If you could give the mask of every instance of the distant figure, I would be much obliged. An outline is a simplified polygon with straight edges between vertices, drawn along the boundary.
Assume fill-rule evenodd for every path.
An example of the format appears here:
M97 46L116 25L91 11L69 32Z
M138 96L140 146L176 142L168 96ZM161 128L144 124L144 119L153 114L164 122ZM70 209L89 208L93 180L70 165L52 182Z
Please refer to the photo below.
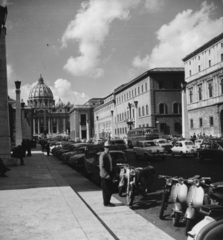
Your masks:
M4 164L2 159L0 157L0 177L7 177L7 175L5 175L6 172L12 170L8 168L4 165Z
M45 146L47 152L47 156L51 155L50 154L50 145L48 141Z
M27 151L27 156L31 156L32 140L26 139L26 141L27 147L26 145Z
M25 139L23 139L21 144L23 151L23 157L27 156L26 155L27 143Z

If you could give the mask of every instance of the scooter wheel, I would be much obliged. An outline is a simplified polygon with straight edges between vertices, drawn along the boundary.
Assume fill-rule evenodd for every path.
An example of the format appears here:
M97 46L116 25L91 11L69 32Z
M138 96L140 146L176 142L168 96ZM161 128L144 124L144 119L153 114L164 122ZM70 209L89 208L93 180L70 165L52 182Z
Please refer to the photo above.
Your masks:
M173 226L177 227L178 225L179 227L180 217L180 213L175 213L173 219L172 217Z

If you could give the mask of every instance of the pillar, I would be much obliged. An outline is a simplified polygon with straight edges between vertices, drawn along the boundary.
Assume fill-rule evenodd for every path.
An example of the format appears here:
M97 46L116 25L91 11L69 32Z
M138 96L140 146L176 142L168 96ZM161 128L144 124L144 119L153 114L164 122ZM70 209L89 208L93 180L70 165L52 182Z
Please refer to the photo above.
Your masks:
M10 138L9 117L8 95L7 73L6 52L6 45L5 41L6 31L5 24L4 22L0 22L0 47L1 45L0 58L1 65L0 72L0 134L0 157L5 162L3 163L8 163L10 157L11 143ZM7 8L5 7L1 7L0 5L0 12L1 18L7 15Z
M190 138L189 129L189 121L188 117L187 102L186 90L186 86L184 86L184 89L183 87L181 95L182 99L182 134L183 138L188 139Z
M52 133L51 132L51 129L50 118L48 118L48 134Z
M59 119L58 118L56 119L57 123L57 133L59 133Z
M20 88L21 82L17 81L15 82L16 86L16 91L15 89L16 95L16 121L15 138L15 142L16 146L21 145L22 139L22 129L21 114L21 110L20 95L21 91Z
M36 134L35 122L35 118L33 118L33 134Z
M38 117L38 134L40 134L40 119Z

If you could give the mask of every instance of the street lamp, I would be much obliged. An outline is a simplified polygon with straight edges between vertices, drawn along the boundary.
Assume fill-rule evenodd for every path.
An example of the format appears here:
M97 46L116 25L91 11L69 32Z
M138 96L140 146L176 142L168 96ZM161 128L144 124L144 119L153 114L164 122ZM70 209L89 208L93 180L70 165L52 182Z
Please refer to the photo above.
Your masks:
M21 82L22 81L15 81L16 90L20 90Z
M188 84L184 81L185 82L181 82L181 88L184 92L186 89L186 85Z
M127 109L128 107L129 110L129 119L126 120L128 121L126 121L130 131L132 129L133 121L131 117L131 109L133 106L129 101Z
M24 108L25 106L25 101L24 103L22 98L21 103L21 108Z

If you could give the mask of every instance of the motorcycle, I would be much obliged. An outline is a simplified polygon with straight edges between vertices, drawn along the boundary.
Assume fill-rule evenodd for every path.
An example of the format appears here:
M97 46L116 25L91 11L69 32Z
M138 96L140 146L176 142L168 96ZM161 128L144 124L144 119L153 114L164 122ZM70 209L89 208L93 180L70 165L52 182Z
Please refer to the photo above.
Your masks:
M166 180L164 190L162 196L161 205L159 213L159 217L160 219L164 219L164 211L167 209L168 205L169 198L172 200L173 206L171 215L173 224L174 226L178 226L180 221L181 216L182 216L186 209L187 205L187 200L188 186L186 185L187 179L183 179L182 177L172 177L164 175L159 175L159 178L162 178ZM197 175L189 179L194 179L200 177Z
M147 195L147 194L151 189L153 181L153 174L155 174L155 168L153 167L149 164L148 166L143 168L139 167L136 167L128 166L126 170L127 187L126 194L127 200L127 204L128 206L132 206L134 199L136 195L142 195L143 197Z
M214 202L214 205L206 205L201 207L200 212L204 217L205 215L204 219L194 226L192 230L188 232L188 236L187 240L222 240L223 238L223 185L211 185L215 187L211 193L210 192L210 197Z
M186 236L188 231L189 232L195 224L197 220L198 220L202 217L201 216L199 212L202 205L206 205L210 203L210 199L206 193L205 195L205 191L209 188L210 184L208 186L208 183L210 183L211 178L203 178L199 179L191 179L187 181L190 186L187 197L187 202L188 206L184 216L184 220L186 223L186 227L185 232Z

